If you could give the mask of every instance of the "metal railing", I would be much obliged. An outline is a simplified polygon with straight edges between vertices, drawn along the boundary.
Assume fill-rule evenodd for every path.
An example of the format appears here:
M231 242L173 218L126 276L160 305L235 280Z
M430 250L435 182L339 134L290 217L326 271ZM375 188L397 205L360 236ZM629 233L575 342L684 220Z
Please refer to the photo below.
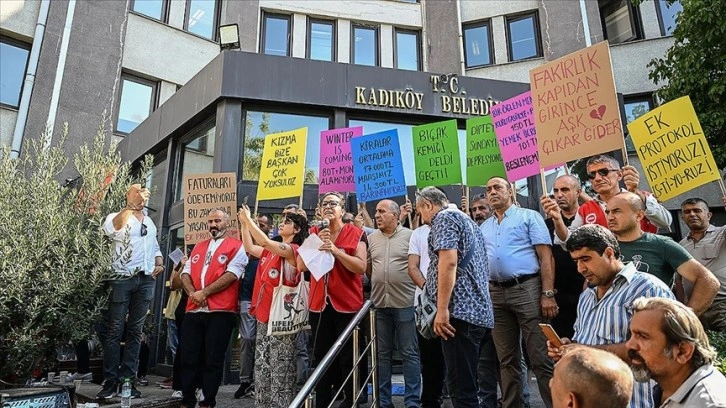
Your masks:
M372 302L368 300L354 317L320 362L296 396L289 407L298 408L303 407L310 408L315 407L314 391L315 387L352 335L353 359L353 369L348 374L331 400L329 408L334 404L337 397L342 392L348 380L352 378L353 389L356 395L352 399L355 407L363 391L367 393L367 385L369 378L372 382L372 389L373 395L371 407L378 407L377 345L376 341L375 310L372 306ZM360 329L359 325L368 312L369 316L370 338L360 353ZM362 387L358 385L360 380L358 369L364 354L370 352L371 370L363 382Z

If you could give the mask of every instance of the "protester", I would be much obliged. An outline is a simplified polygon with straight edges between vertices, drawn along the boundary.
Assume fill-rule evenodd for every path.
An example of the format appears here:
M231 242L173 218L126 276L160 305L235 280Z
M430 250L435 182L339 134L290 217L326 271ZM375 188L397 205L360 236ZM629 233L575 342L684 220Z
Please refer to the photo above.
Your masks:
M172 269L172 273L169 280L171 290L178 290L182 293L176 308L174 311L175 323L177 327L177 334L179 341L177 345L177 353L175 357L172 369L172 382L164 381L159 384L160 388L165 389L172 388L172 397L182 398L181 371L181 360L183 357L180 352L181 348L183 323L186 312L186 308L188 300L188 295L183 289L183 285L181 281L181 273L188 259L187 254L192 248L185 248L185 254L177 265ZM201 387L201 380L197 381L198 387Z
M105 234L112 240L114 254L112 268L118 279L109 280L110 291L108 311L107 332L103 347L104 353L104 385L97 395L98 399L110 399L116 395L124 378L135 378L143 325L153 296L156 276L164 272L163 260L156 237L157 233L156 224L142 211L150 196L150 191L134 183L126 193L126 207L119 212L108 215L102 227ZM122 356L120 348L125 324L126 326L125 346ZM133 384L131 394L132 398L142 397L140 393Z
M683 220L689 229L689 233L680 243L692 256L715 275L720 282L720 287L712 304L700 317L701 321L706 329L715 330L726 332L726 226L716 227L710 223L711 213L706 202L699 198L689 198L682 203ZM692 298L693 282L684 278L683 282L686 298ZM722 200L726 207L726 196Z
M719 288L719 281L713 274L700 263L692 258L688 252L668 237L644 232L639 227L644 213L642 200L636 194L624 192L616 195L608 201L608 207L607 216L609 229L616 235L625 262L631 262L637 270L655 275L670 287L673 283L673 279L676 272L694 284L692 292L687 304L699 315L705 311L712 302Z
M564 337L571 337L574 333L574 325L576 317L577 304L581 293L584 287L584 277L578 273L577 268L569 253L559 245L553 245L552 250L555 266L555 299L559 308L559 313L552 319L551 323L557 333ZM553 201L548 201L544 210L548 217L545 221L552 240L555 235L555 219L563 222L566 227L570 226L574 220L580 207L578 199L582 193L579 180L571 175L562 175L555 180L553 188Z
M416 210L423 222L431 226L429 238L429 254L430 262L426 278L425 290L428 298L436 301L437 312L433 326L434 332L441 337L442 349L446 361L447 385L454 407L478 407L476 371L481 342L490 335L494 320L488 286L489 268L487 261L487 252L481 232L470 218L460 210L448 208L449 201L442 191L434 187L426 187L416 193Z
M381 200L376 207L375 219L379 231L369 235L368 260L368 274L371 280L371 299L376 309L376 325L378 352L379 392L380 406L384 408L394 407L391 397L392 358L394 349L398 349L401 354L405 387L404 396L404 404L408 407L420 406L421 386L417 334L413 304L415 286L408 274L408 251L412 230L403 227L399 221L401 210L398 204L391 200Z
M624 361L628 362L626 346L631 315L630 311L634 301L642 297L674 297L668 287L660 280L652 275L637 271L632 263L624 264L621 260L620 247L613 233L598 224L582 226L574 231L567 242L567 249L577 264L579 271L585 278L590 286L582 293L578 304L574 338L561 338L562 346L557 347L548 341L548 355L557 362L567 350L574 346L572 342L594 347L613 353ZM652 399L650 385L643 383L634 385L630 407L635 408L652 408Z
M588 347L574 347L565 353L554 369L553 377L550 383L554 408L624 408L628 406L631 398L633 386L633 376L625 363L612 353Z
M472 197L470 209L472 218L478 224L476 225L481 225L485 221L491 216L491 208L489 204L485 193L481 193L476 195Z
M422 408L441 408L445 371L445 366L441 346L441 341L439 337L428 339L418 334L418 340L422 377L420 402ZM428 240L430 229L429 224L424 224L414 230L410 238L408 253L408 274L415 285L414 306L418 306L419 296L425 285L428 269L430 262Z
M488 181L486 190L489 202L495 214L480 226L485 241L491 275L489 285L494 312L495 327L492 332L497 355L500 363L503 406L522 406L523 386L521 359L522 354L520 336L524 338L531 367L536 375L541 396L546 406L551 407L549 381L552 376L552 363L547 357L546 340L538 325L546 319L553 319L559 312L554 296L554 267L551 249L551 241L544 221L539 213L514 205L514 193L509 182L501 177L493 177Z
M554 243L562 245L567 239L571 231L585 224L596 224L606 227L608 226L605 215L606 203L617 194L622 191L628 191L636 194L645 204L644 217L641 221L641 229L646 232L657 233L659 228L668 230L673 218L667 209L657 202L654 195L639 189L640 177L635 167L626 165L621 170L619 162L610 156L598 155L587 160L587 176L591 183L592 188L597 194L593 199L586 202L579 208L577 214L569 227L555 219L555 225L556 237ZM552 207L551 199L543 194L541 201L544 208ZM622 189L619 184L622 179L627 189Z
M343 207L343 196L337 193L327 193L321 197L320 206L323 218L328 220L329 224L328 228L312 227L310 232L318 235L323 242L319 250L328 252L334 256L334 267L320 280L311 277L310 298L310 320L315 340L313 349L315 358L319 363L363 305L362 276L366 271L367 255L365 236L362 230L351 224L342 223ZM327 407L332 399L332 384L346 378L353 368L352 340L349 340L343 347L331 366L325 373L316 387L316 407ZM353 406L354 392L351 380L345 389L345 397L342 406ZM297 266L302 271L308 271L307 267L302 259L298 257Z
M631 367L636 381L644 383L654 380L657 384L653 394L655 406L667 408L672 407L694 407L705 408L726 407L726 379L713 365L717 352L710 346L708 338L700 322L691 309L674 300L658 298L639 298L633 304L633 314L630 326L631 335L626 345Z
M181 363L182 407L195 407L197 400L195 393L200 378L204 398L199 402L200 407L215 407L216 397L222 379L225 355L236 320L239 279L244 272L248 259L239 240L227 234L230 223L229 216L223 209L217 209L210 212L208 218L208 226L211 238L200 242L195 245L181 274L181 280L188 299L180 343Z
M287 214L283 219L278 229L283 243L272 241L264 231L253 222L247 205L238 211L240 230L244 247L249 255L260 259L249 313L257 319L255 369L256 376L255 389L255 406L262 408L289 406L296 393L297 364L296 333L285 335L267 335L273 296L273 289L281 284L294 287L300 282L302 275L297 269L297 249L308 236L308 226L307 219L296 213Z

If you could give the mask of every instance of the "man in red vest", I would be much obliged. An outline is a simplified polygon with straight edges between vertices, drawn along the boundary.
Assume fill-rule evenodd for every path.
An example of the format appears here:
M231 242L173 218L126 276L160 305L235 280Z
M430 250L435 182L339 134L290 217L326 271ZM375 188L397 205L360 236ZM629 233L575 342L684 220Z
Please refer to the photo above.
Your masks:
M656 233L659 228L668 230L673 218L666 208L659 204L655 197L650 193L639 189L640 176L635 167L627 165L621 168L617 160L612 157L604 155L599 155L589 158L586 165L587 171L587 176L591 183L593 189L597 194L593 199L582 204L570 226L566 226L559 215L560 211L556 201L546 195L542 195L541 202L546 214L553 219L555 226L554 244L563 245L572 231L585 224L598 224L607 228L608 224L605 214L606 204L612 197L622 191L627 191L637 194L643 202L645 207L645 216L642 220L640 226L643 232ZM622 179L627 189L622 189L619 184Z
M196 244L192 251L181 275L184 290L189 296L180 343L180 352L182 356L181 379L183 398L181 407L194 407L197 402L195 394L197 382L196 378L202 378L203 400L199 402L199 407L214 407L216 403L216 396L222 379L225 354L236 320L239 280L243 275L248 259L240 241L232 236L228 236L229 216L223 209L215 209L208 215L208 226L211 238Z

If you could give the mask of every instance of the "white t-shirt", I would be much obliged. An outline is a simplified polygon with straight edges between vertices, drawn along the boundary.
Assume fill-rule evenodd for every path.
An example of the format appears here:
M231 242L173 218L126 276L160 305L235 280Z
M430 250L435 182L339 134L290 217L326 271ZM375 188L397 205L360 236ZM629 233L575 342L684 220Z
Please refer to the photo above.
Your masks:
M411 255L418 255L420 258L419 267L425 279L427 276L427 272L430 261L428 246L428 238L430 231L430 225L422 225L414 230L410 238L408 254ZM418 299L421 289L417 286L415 290L414 299L414 306L418 304Z
M103 232L114 242L114 260L112 266L115 273L130 276L142 270L147 275L151 275L155 267L155 258L162 256L157 239L157 230L155 225L149 217L144 215L143 221L139 221L134 214L130 216L124 226L119 230L114 229L113 220L119 212L108 214L102 227Z

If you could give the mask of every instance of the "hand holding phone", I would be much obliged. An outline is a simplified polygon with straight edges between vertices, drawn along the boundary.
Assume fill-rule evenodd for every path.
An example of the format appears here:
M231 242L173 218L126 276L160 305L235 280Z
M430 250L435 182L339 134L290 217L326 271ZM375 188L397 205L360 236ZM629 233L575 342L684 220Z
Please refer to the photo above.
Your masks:
M553 346L558 348L564 346L560 338L555 331L553 327L549 324L539 324L540 329L542 330L547 339L551 344Z

